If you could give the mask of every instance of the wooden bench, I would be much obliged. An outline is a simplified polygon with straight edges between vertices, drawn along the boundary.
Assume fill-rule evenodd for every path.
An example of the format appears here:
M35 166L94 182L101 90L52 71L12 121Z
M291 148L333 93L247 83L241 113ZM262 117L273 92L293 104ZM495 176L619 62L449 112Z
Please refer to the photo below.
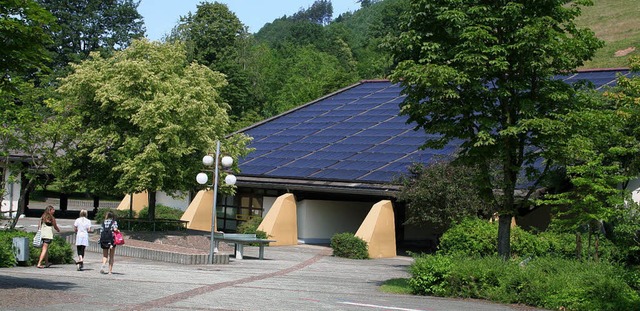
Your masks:
M227 233L214 233L214 246L216 250L220 241L234 244L234 253L236 259L243 259L243 248L245 244L259 244L259 258L260 260L264 259L264 246L271 242L276 242L276 240L273 240L257 238L255 234L249 234Z

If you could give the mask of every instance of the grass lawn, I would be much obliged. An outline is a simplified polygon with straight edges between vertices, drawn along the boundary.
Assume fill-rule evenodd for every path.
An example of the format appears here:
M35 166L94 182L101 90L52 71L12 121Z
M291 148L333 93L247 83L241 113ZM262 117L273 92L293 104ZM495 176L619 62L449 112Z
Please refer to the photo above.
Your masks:
M605 46L596 52L593 60L588 62L580 69L628 67L628 57L634 55L640 55L640 14L640 3L636 0L594 0L594 6L583 8L582 14L576 21L579 26L584 27L588 27L595 32L596 36L605 42Z

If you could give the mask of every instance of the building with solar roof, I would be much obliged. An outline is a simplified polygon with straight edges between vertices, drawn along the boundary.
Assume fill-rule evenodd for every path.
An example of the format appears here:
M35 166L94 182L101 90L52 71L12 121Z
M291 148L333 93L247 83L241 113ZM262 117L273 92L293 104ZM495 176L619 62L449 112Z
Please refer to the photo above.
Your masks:
M415 130L415 124L407 124L407 116L399 116L399 105L404 99L399 85L386 80L367 80L350 86L239 131L254 138L248 147L256 150L238 161L237 192L235 196L218 197L217 230L235 233L239 224L255 216L268 217L275 203L286 194L293 200L295 215L293 222L297 243L327 243L334 234L344 232L357 232L371 213L372 207L381 202L389 202L393 209L391 217L393 236L399 244L415 241L425 245L432 238L426 229L405 226L405 207L394 199L399 188L396 179L406 173L413 163L427 164L435 159L455 156L457 145L452 143L439 150L420 148L429 137L421 130ZM626 68L584 71L560 78L570 83L582 80L590 81L599 89L616 84L616 76L631 74ZM536 210L517 220L519 224L548 222L548 211ZM2 205L2 213L16 205L16 197L7 197L6 193ZM203 207L208 210L208 216L195 216L209 221L205 228L211 228L211 203ZM640 187L640 182L631 182L635 190ZM194 199L190 197L184 206ZM276 220L275 227L281 226Z
M399 105L404 99L399 85L386 80L371 80L360 82L274 117L239 131L254 138L250 146L256 150L238 161L240 171L237 181L237 196L224 198L218 204L217 229L232 232L240 222L254 215L265 216L277 198L285 193L295 196L298 241L304 243L328 243L333 234L343 232L356 232L374 204L383 200L390 200L393 205L396 240L400 243L412 241L426 242L425 230L403 225L405 218L405 207L394 200L399 187L394 181L406 172L413 163L427 164L437 158L454 156L458 147L454 143L437 150L420 148L428 137L422 130L415 130L415 124L407 124L407 116L399 116ZM569 83L585 80L590 81L599 89L615 84L617 75L631 74L625 69L583 71L561 78ZM535 222L545 222L543 211L538 215L531 215Z

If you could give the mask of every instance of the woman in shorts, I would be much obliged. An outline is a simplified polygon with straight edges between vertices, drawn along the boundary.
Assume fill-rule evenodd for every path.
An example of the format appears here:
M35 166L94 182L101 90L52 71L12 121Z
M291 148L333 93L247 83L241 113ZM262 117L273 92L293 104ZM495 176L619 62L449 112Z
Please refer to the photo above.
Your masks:
M57 225L54 215L55 210L53 206L50 205L45 208L45 210L41 218L39 228L41 232L42 242L42 248L40 256L38 261L37 268L47 268L51 265L48 259L48 252L50 245L53 240L54 236L53 229L60 233L60 230ZM41 265L44 259L45 266Z

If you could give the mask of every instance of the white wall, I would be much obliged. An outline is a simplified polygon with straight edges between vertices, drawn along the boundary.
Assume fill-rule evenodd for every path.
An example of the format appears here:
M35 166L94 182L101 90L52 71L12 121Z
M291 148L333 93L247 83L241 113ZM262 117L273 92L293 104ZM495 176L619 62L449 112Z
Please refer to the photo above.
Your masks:
M187 194L184 194L180 197L174 198L159 190L156 194L156 205L162 205L178 209L185 211L189 204L189 199ZM180 195L179 193L176 195Z
M629 182L627 186L627 190L631 191L633 201L637 203L640 203L640 179L634 179Z
M9 177L10 173L7 168L2 175L3 175L6 189L6 192L4 193L0 207L0 214L5 217L15 217L15 213L18 208L18 202L20 194L20 188L21 186L19 181L15 183L9 183Z
M355 233L358 229L375 202L354 202L336 201L314 200L304 200L296 202L297 206L298 236L299 240L306 243L329 243L332 236L337 233L348 232Z
M264 218L272 207L277 198L278 197L269 197L265 196L264 195L262 204L263 212L261 216Z

